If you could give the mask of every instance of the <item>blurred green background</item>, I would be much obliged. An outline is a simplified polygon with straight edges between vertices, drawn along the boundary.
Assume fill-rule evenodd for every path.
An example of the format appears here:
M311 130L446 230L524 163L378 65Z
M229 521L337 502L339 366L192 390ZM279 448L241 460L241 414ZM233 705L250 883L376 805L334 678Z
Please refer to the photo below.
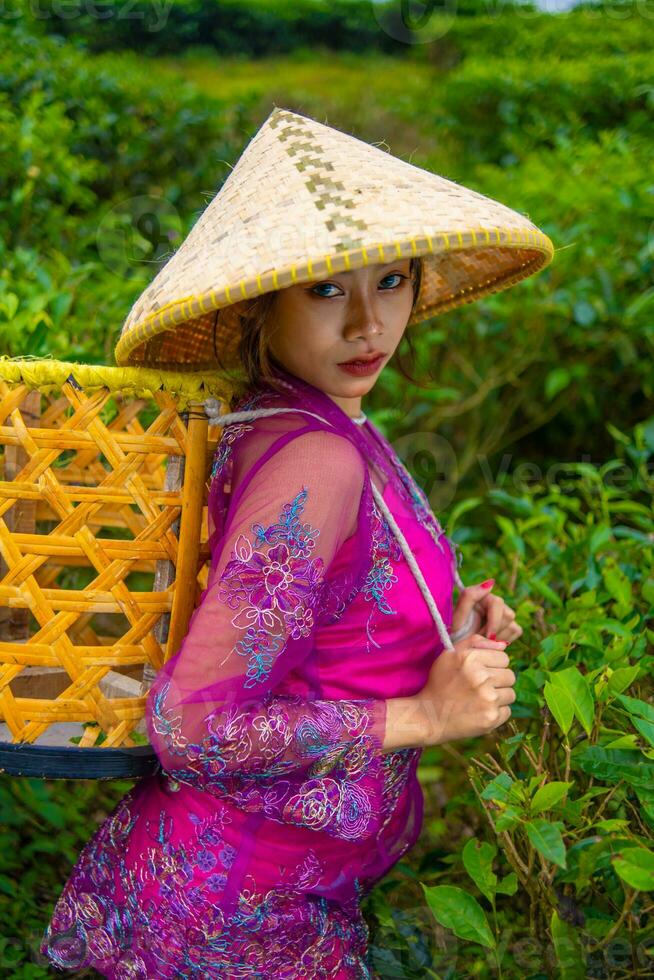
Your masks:
M607 658L599 630L579 636L579 615L617 624L613 666L630 670L636 650L643 683L651 675L652 519L654 284L654 68L651 7L646 3L586 4L558 14L526 4L445 3L407 21L397 3L313 0L177 0L159 10L140 0L127 6L110 1L102 6L45 4L7 4L0 32L0 353L110 364L120 328L134 301L186 235L275 104L314 117L507 204L532 219L554 242L556 253L550 267L518 286L414 327L417 387L389 365L363 407L407 455L406 462L465 551L464 581L493 575L526 629L516 656L524 656L519 721L541 723L546 672L576 662L601 669ZM463 765L475 746L426 754L424 766L429 831L370 906L371 921L381 931L377 967L383 976L577 976L543 964L540 954L528 966L506 953L502 969L472 941L435 965L446 934L435 930L418 881L451 880L455 854L472 834L489 834ZM7 977L49 977L34 953L34 941L82 843L125 791L128 784L43 783L5 778L0 783L0 954ZM597 886L591 897L609 933L625 896ZM597 956L583 976L634 976L633 955L622 974ZM521 936L531 925L516 897L503 913ZM620 489L605 489L605 476L621 464L630 472ZM387 909L386 890L412 911L398 922ZM559 467L569 463L573 482L562 490ZM448 453L457 461L453 472L442 472Z

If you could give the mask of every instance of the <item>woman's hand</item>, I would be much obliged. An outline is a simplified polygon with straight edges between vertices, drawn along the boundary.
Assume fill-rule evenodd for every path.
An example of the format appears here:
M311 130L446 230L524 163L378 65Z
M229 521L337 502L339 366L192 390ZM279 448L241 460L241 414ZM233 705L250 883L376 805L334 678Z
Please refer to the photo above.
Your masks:
M517 678L510 668L504 641L493 641L479 634L473 634L455 643L454 650L445 649L435 659L424 687L413 697L424 724L424 745L435 745L454 740L488 734L511 717L510 705L516 697L513 687Z
M491 579L479 584L461 590L453 615L452 625L453 641L475 633L483 632L489 639L505 640L507 644L522 635L523 629L515 620L515 611L500 597L490 593L495 581Z

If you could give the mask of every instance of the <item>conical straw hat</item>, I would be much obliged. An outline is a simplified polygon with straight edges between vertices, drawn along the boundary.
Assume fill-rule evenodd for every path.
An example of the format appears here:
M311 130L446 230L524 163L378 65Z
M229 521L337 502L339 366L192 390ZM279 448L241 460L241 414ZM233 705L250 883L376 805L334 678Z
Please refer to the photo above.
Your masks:
M216 311L243 299L374 263L391 263L395 258L424 256L422 288L408 325L502 290L546 267L552 259L554 248L550 239L522 214L471 189L399 159L388 152L296 112L276 106L248 144L229 175L180 246L131 307L115 350L116 362L194 371L218 366L233 367L238 364L238 329L219 322Z

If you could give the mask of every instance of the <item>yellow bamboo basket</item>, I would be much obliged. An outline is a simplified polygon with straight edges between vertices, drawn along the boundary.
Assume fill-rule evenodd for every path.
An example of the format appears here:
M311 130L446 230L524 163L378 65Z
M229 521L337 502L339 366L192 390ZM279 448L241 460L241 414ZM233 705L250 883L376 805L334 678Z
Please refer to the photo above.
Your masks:
M0 771L14 775L98 779L140 777L156 771L159 763L148 741L144 719L145 698L156 672L179 648L209 571L207 501L212 461L221 427L209 422L202 403L209 397L226 400L226 382L217 376L69 363L50 359L0 359Z

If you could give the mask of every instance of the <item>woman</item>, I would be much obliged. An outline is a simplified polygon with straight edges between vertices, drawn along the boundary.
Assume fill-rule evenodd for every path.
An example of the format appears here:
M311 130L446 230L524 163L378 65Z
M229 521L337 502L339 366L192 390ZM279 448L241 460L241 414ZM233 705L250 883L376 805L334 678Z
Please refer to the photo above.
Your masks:
M194 322L188 298L183 301L186 319L171 329L162 318L174 308L159 301L164 275L138 303L122 334L142 362L168 363L173 349L187 365L193 339L197 364L205 364L203 348L237 353L245 385L227 417L213 464L209 503L211 571L179 652L162 667L147 698L146 725L163 770L133 787L86 845L55 907L41 950L61 970L91 965L106 977L373 978L374 972L360 900L415 843L422 827L422 792L415 772L423 747L492 731L509 718L515 679L504 646L523 632L506 602L489 593L492 580L464 590L457 571L456 554L420 490L383 436L361 412L361 402L391 359L425 292L425 259L384 256L387 260L314 277L304 268L297 282L215 308L209 334L204 312ZM266 124L297 123L299 116L275 110ZM234 170L220 193L238 188Z

